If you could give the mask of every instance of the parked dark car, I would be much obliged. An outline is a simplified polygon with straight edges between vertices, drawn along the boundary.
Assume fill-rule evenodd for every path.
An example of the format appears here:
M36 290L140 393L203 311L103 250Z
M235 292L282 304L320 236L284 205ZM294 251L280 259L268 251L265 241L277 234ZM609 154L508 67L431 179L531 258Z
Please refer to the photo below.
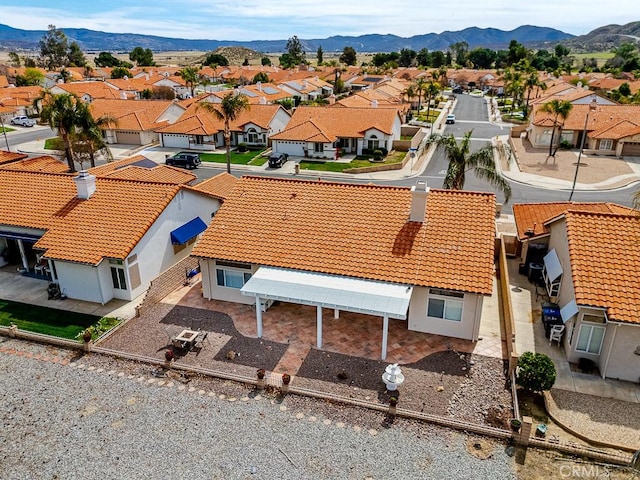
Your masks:
M463 91L462 87L458 86L457 86L452 89L452 93L457 94L462 94L463 92Z
M166 164L172 166L178 166L183 167L188 169L192 169L196 168L201 164L201 160L198 154L194 153L180 153L166 159Z
M287 162L288 158L288 154L284 153L273 153L269 158L269 167L274 168L279 168L281 167Z

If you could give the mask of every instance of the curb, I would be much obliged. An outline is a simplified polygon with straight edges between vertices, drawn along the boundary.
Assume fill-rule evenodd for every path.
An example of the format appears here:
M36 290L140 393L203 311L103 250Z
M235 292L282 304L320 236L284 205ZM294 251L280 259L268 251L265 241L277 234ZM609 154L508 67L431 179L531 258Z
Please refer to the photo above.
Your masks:
M568 426L566 422L558 418L556 411L555 403L552 398L549 398L551 395L549 391L545 391L543 394L544 401L547 412L554 422L558 424L562 429L575 436L589 443L597 446L619 450L631 453L635 453L636 449L629 447L611 443L595 440L577 431L572 427Z

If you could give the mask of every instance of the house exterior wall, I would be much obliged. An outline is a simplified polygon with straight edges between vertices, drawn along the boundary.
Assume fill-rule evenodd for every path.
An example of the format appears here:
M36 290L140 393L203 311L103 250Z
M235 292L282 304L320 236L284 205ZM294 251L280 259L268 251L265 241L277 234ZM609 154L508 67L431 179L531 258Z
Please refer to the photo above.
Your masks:
M459 338L476 341L478 337L483 300L481 295L465 293L463 298L455 300L461 300L463 304L462 317L461 321L455 321L432 317L427 316L427 311L428 301L430 296L441 298L436 295L429 294L430 289L425 287L414 287L409 307L408 322L408 329L410 330Z
M612 348L605 358L604 365L604 375L607 377L633 382L640 382L640 325L629 325L617 323L609 323L607 331L607 335L611 334L613 341L611 342Z
M54 261L55 269L60 287L61 292L71 298L96 303L104 304L113 298L113 294L109 294L106 287L100 286L103 279L100 273L100 268L92 266L68 262L58 261ZM112 287L110 278L107 287Z
M235 288L217 285L217 276L216 269L219 268L245 273L255 273L258 269L260 265L251 265L251 269L243 269L217 265L216 261L212 259L208 259L200 258L203 296L210 300L212 299L244 304L255 304L255 297L242 295L239 288Z
M172 104L158 117L157 122L166 121L171 124L175 123L181 116L186 110L180 106L176 104Z
M140 132L140 137L141 145L146 145L151 143L156 142L159 140L159 134L155 132L151 131L142 131L144 132Z
M111 266L116 267L105 258L97 267L67 262L56 261L55 266L61 291L71 298L104 304L113 298L133 300L147 290L151 281L191 253L194 243L188 244L176 251L171 243L170 232L198 216L206 223L210 222L213 213L218 210L220 203L217 199L186 190L181 190L160 215L131 252L122 265L117 266L125 271L126 289L114 288L111 276ZM140 282L137 286L132 286L132 268L138 268Z

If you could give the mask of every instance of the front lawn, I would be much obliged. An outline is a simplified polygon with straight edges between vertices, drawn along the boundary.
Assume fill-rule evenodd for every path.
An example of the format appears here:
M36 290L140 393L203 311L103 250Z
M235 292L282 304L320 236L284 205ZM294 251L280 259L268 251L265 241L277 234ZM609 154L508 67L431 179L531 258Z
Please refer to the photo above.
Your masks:
M4 126L6 127L0 127L0 133L11 132L15 130L15 129L8 127Z
M250 163L253 165L260 164L251 161L254 160L259 161L262 155L266 149L260 149L262 150L257 150L240 153L236 151L231 151L231 163L245 165ZM203 162L222 163L226 163L226 152L221 153L201 153L200 158ZM261 164L265 164L263 160Z
M97 316L43 307L5 300L0 300L0 325L5 326L15 323L19 329L69 339L75 339L78 334L90 326L97 323L101 318Z
M316 162L304 160L300 162L300 167L301 169L332 172L342 172L349 169L375 166L399 163L404 159L406 152L400 152L394 151L385 157L383 161L377 162L373 162L369 156L359 156L350 162L349 163L337 162Z
M64 145L61 138L59 137L53 137L45 140L44 147L45 149L50 150L64 150Z

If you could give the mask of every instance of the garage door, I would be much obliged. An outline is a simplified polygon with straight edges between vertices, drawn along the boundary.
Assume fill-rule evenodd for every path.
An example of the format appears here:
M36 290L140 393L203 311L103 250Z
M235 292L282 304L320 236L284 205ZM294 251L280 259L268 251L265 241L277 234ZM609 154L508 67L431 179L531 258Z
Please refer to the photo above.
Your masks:
M189 148L189 140L187 135L165 134L161 134L163 146L167 147L182 148Z
M304 156L304 146L307 144L303 142L286 141L278 140L274 140L273 143L272 148L274 152L282 153L286 153L290 156Z
M139 132L118 131L116 132L117 138L117 143L127 145L140 145L141 143L140 136Z
M633 156L640 157L640 142L624 142L622 150L622 155L625 156Z

